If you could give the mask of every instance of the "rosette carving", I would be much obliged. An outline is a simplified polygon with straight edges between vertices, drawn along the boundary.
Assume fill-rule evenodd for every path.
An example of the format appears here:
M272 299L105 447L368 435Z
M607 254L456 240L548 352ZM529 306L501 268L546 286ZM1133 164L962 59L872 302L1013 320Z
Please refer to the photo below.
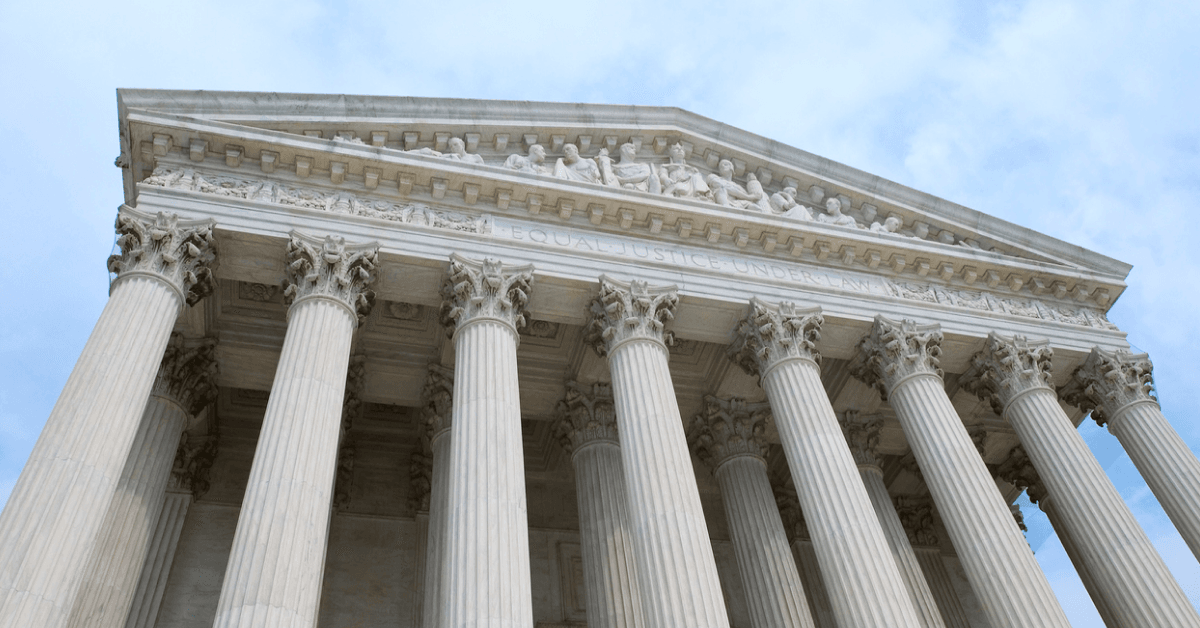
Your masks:
M880 467L877 452L883 420L877 416L861 416L857 411L846 410L838 420L851 452L857 465Z
M747 317L739 322L734 332L735 338L728 351L729 358L748 373L761 376L781 361L791 358L809 359L819 364L820 356L815 344L819 339L823 319L820 307L800 308L790 301L774 305L754 297L750 300L750 311Z
M1090 411L1092 418L1102 427L1122 408L1140 401L1156 402L1152 372L1153 366L1147 354L1133 354L1126 350L1108 351L1095 347L1081 366L1074 371L1070 382L1059 390L1059 395L1066 403L1077 406L1086 412Z
M932 501L926 497L896 496L893 501L897 513L911 545L915 547L936 547L940 542L934 526Z
M370 312L376 295L369 288L376 278L378 244L374 242L354 245L347 244L341 236L329 235L322 239L293 231L287 249L287 278L285 282L284 299L288 306L302 299L313 297L329 298L340 302L356 314L360 325Z
M441 322L451 333L470 322L481 318L498 320L517 330L526 324L525 312L533 284L532 265L506 266L496 259L472 260L452 253L450 273L441 289L442 299Z
M704 462L714 470L730 459L741 456L750 456L765 460L767 452L767 443L765 439L766 426L771 421L771 412L768 403L749 403L738 397L724 399L711 395L705 395L705 411L695 416L688 430L688 440L694 453Z
M939 360L941 349L942 333L938 324L921 325L909 319L897 322L878 314L875 319L871 331L858 343L858 354L850 367L852 375L878 390L884 400L897 383L909 376L920 373L926 373L942 377Z
M665 329L665 324L673 319L678 300L676 286L649 286L646 281L634 280L626 283L601 275L599 295L590 303L591 319L585 333L585 340L600 356L605 356L617 346L630 339L648 339L669 346L674 343L673 334Z
M1052 351L1047 341L1031 342L1022 336L1004 337L994 333L989 334L984 350L976 354L971 360L971 365L960 380L962 388L989 402L996 413L1002 415L1005 407L1020 394L1035 388L1047 388L1052 390L1051 365Z
M215 399L217 394L216 377L219 372L215 351L217 341L213 339L202 339L196 342L187 342L179 332L172 332L152 389L152 394L172 399L194 416Z
M611 384L597 382L588 387L569 380L566 384L566 394L564 399L558 403L557 408L559 417L554 428L561 444L569 454L586 445L595 442L610 442L618 445L617 421Z
M156 277L174 288L188 306L193 305L212 292L214 285L211 268L215 260L216 245L212 232L215 223L212 219L198 220L182 220L175 214L160 212L154 216L123 205L120 209L114 226L118 234L117 244L122 253L108 257L108 271L118 275L117 282L129 276L144 275Z

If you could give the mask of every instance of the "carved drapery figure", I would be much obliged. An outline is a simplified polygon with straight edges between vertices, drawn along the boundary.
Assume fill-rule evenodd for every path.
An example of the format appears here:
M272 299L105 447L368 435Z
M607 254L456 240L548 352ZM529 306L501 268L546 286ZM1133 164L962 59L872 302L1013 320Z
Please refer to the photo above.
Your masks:
M705 179L710 189L711 200L719 205L730 207L745 207L744 202L753 200L746 189L733 180L734 167L731 161L723 159L719 162L717 173L709 174Z
M596 158L601 167L605 185L627 189L658 194L662 191L659 179L655 176L652 165L635 161L637 148L633 143L628 142L621 145L620 150L620 161L615 163L608 156L607 149L601 149L601 155Z
M898 217L890 216L885 219L883 223L875 222L871 225L870 230L875 233L883 233L900 235L898 232L903 223Z
M817 215L816 220L823 223L857 228L859 227L856 221L853 217L842 213L842 205L839 199L832 197L825 201L826 213Z
M740 206L745 209L757 210L763 213L772 214L773 210L771 205L769 196L754 173L748 173L746 187L748 199L738 204Z
M681 143L675 143L668 150L669 162L659 167L658 172L662 194L679 198L704 198L710 190L698 169L687 164L685 158L685 152Z
M532 144L528 150L527 155L516 154L510 155L504 163L504 167L510 169L532 174L549 174L548 169L543 165L545 160L545 148L538 144Z
M471 164L484 165L485 163L482 157L476 154L467 153L465 144L461 138L454 137L450 139L448 144L450 152L441 155L444 159L456 160Z
M574 144L569 143L564 146L564 157L557 160L553 170L553 176L563 179L597 184L601 183L601 176L599 167L594 160L581 158L578 149Z

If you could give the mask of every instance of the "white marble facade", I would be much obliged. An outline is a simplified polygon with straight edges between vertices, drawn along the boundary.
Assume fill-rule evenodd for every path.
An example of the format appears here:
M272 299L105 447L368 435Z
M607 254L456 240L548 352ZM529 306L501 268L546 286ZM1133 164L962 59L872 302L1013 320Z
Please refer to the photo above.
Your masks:
M1068 625L1009 508L1022 489L1048 514L1109 626L1198 626L1194 610L1074 429L1089 412L1120 440L1190 547L1200 548L1200 462L1171 429L1154 399L1150 358L1131 354L1124 335L1104 315L1125 287L1128 265L833 162L676 109L434 99L126 90L118 92L125 199L118 212L112 295L0 517L0 627L446 627L1025 628Z

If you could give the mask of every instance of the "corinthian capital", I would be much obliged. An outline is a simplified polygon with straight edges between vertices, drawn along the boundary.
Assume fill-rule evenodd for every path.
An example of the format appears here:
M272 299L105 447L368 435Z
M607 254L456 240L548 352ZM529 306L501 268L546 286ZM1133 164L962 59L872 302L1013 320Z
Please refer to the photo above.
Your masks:
M1039 504L1047 496L1047 492L1037 472L1023 447L1018 445L1012 449L1007 459L997 467L996 476L1019 489L1024 490L1032 503Z
M844 435L857 465L879 467L877 452L883 420L879 416L863 417L856 411L848 410L838 419Z
M307 298L328 298L339 302L356 314L360 324L370 312L375 296L369 287L375 280L378 244L374 242L363 244L347 244L342 236L328 235L323 239L293 231L287 249L287 283L284 294L285 303L289 305Z
M567 392L565 398L559 402L557 408L559 417L554 427L562 445L569 454L593 442L605 442L618 443L617 425L613 395L611 385L604 383L596 383L590 386L581 385L570 380L566 385Z
M730 459L741 456L750 456L765 460L767 449L765 438L766 426L772 417L768 403L747 403L744 399L736 397L722 399L712 395L705 395L705 411L695 416L688 430L688 440L697 456L714 470Z
M1010 402L1021 394L1035 388L1051 388L1051 364L1052 352L1047 341L1031 342L1022 336L1004 337L994 333L988 335L984 350L972 357L970 366L959 381L963 388L990 403L994 411L1001 415Z
M1075 370L1069 383L1059 390L1060 397L1069 404L1079 406L1082 410L1091 412L1091 416L1102 426L1121 409L1131 404L1143 401L1155 403L1152 364L1147 354L1133 354L1126 350L1108 351L1096 347L1080 367Z
M932 502L926 497L896 496L893 501L897 514L908 537L911 545L915 547L936 547L940 543L934 527Z
M821 336L819 331L823 322L820 307L798 308L794 303L784 302L774 305L753 297L750 303L750 311L747 317L739 323L735 331L735 339L729 350L729 357L748 373L762 375L780 362L790 358L808 359L819 363L820 355L814 346Z
M451 331L476 320L483 319L497 320L509 326L515 331L525 325L525 310L533 285L532 265L506 266L496 259L472 260L452 253L450 273L440 290L443 301L441 316L442 323Z
M920 325L911 320L894 321L877 314L869 334L859 342L857 357L851 365L851 373L857 378L878 390L884 399L897 383L909 376L920 373L926 373L942 377L939 361L942 334L938 324Z
M189 344L180 333L172 333L152 389L152 394L172 399L189 413L195 415L215 399L217 392L215 379L219 369L216 361L215 348L217 343L216 339L204 339Z
M792 486L772 485L773 492L789 542L793 542L798 539L810 539L806 522L796 492Z
M432 480L432 454L426 450L428 446L427 439L422 439L423 447L411 453L409 470L410 474L410 490L409 505L416 512L428 513L430 508Z
M188 433L184 432L179 443L171 472L169 488L176 491L190 491L196 499L207 492L210 487L209 475L213 463L219 451L217 434L213 433L197 444L190 443L191 438Z
M154 216L123 205L120 209L116 220L117 244L121 250L121 254L110 256L107 265L109 271L118 275L117 281L137 275L155 277L172 287L187 305L193 305L212 292L214 285L210 266L214 263L216 245L212 234L213 220L182 220L175 214L160 212Z
M673 319L678 299L676 286L650 286L644 281L636 280L626 283L602 275L600 279L600 292L590 305L591 320L587 328L585 339L602 357L624 342L633 339L646 339L669 345L673 343L673 335L665 329L665 323Z
M451 424L453 405L454 370L432 362L428 367L428 371L422 394L422 417L426 426L428 437L431 439L442 431L450 428Z

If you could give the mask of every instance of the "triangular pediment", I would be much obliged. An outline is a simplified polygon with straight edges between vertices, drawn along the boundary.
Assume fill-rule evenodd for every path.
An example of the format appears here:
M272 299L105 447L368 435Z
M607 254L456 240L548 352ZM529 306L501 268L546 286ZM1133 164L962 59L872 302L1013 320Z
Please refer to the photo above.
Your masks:
M132 203L139 182L152 181L155 168L200 168L218 176L249 181L266 175L295 195L335 199L343 187L361 204L397 195L461 206L466 211L516 212L546 220L588 219L595 227L645 231L694 243L731 246L750 254L789 256L904 280L906 275L962 287L1023 293L1107 308L1123 289L1128 264L797 149L676 108L443 99L137 90L121 90L120 101L127 195ZM544 162L528 156L534 144L545 150ZM635 146L622 164L622 146ZM570 145L582 160L571 164ZM839 218L830 204L841 205Z

